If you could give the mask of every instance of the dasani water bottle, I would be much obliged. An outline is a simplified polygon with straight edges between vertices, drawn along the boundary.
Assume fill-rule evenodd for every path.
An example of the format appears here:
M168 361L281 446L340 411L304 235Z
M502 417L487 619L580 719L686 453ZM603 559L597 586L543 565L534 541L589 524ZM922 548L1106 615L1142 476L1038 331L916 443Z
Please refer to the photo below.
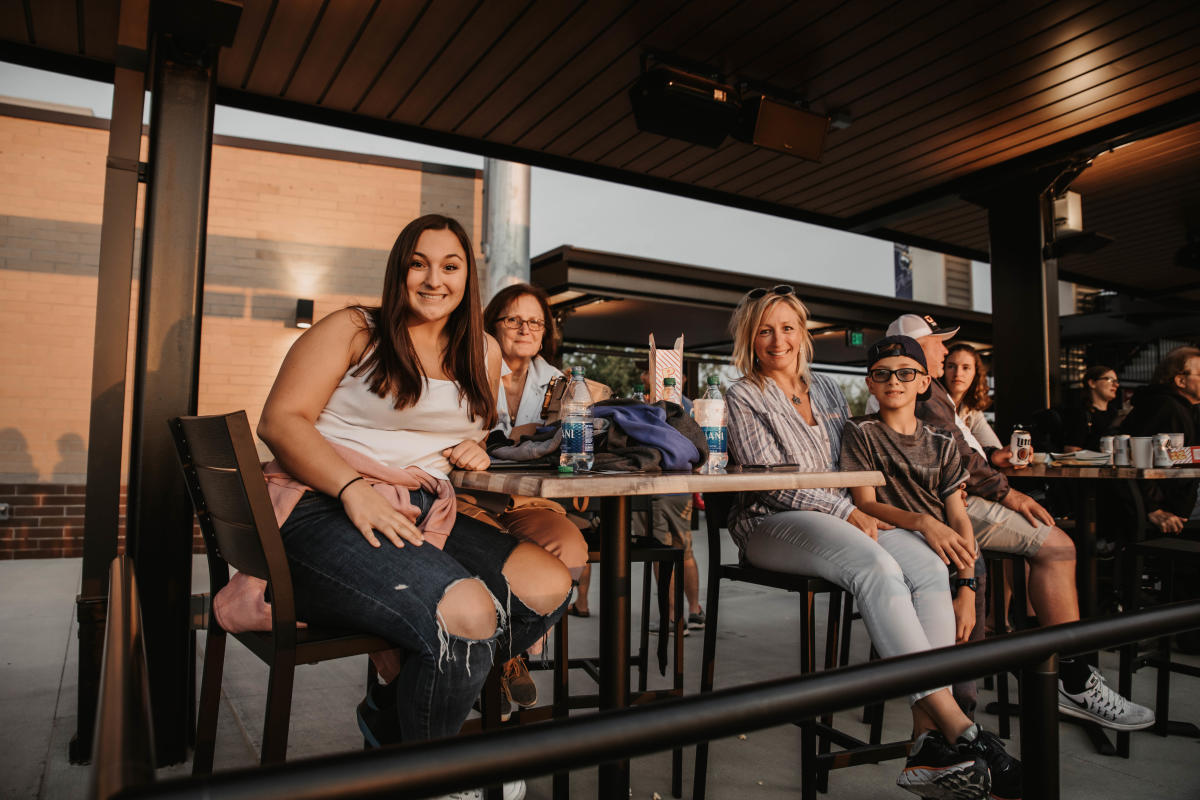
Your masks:
M575 472L590 471L594 463L593 445L593 424L591 396L584 378L584 371L582 367L573 367L571 382L564 399L560 466L571 466Z
M707 382L707 387L702 397L694 402L694 417L705 435L709 452L708 458L700 471L707 474L724 472L728 462L725 421L725 404L717 375L710 375Z

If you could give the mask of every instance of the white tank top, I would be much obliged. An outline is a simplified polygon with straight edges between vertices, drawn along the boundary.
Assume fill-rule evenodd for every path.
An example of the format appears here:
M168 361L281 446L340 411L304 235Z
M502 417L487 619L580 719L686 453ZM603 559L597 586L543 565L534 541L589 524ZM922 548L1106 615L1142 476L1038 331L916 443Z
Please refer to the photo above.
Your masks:
M390 467L399 468L417 466L436 478L445 479L452 466L440 452L467 439L482 439L484 419L477 417L472 423L466 398L459 399L459 384L448 380L426 379L425 387L415 405L402 409L394 408L394 397L383 398L370 391L366 377L353 377L357 364L346 371L314 426L327 439L366 455Z

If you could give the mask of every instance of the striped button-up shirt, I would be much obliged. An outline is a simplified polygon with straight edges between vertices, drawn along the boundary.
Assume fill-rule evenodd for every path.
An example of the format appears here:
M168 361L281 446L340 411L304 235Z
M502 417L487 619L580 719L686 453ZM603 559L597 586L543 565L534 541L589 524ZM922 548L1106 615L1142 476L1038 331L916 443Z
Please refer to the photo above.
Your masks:
M811 376L809 398L817 425L809 426L795 409L787 395L768 377L762 389L744 377L731 385L726 392L728 446L731 460L743 465L795 464L802 471L838 471L843 426L849 417L848 405L838 386L827 377L815 373ZM734 505L729 522L731 535L740 548L744 547L745 538L760 517L785 510L813 510L832 514L843 519L848 518L854 507L847 489L794 489L776 491L743 493Z

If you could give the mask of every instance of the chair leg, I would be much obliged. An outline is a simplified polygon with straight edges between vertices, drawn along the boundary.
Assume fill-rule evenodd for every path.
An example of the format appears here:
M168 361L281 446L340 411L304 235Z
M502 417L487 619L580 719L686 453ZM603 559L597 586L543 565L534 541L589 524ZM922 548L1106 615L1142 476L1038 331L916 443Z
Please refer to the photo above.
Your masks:
M210 627L206 639L206 649L202 675L193 766L193 775L211 775L213 765L216 729L219 711L220 691L223 673L223 663L227 634L222 630Z
M706 599L707 603L701 669L700 693L712 692L714 682L716 640L719 609L719 578L710 577ZM707 769L709 742L704 740L697 745L694 768L693 791L693 800L704 800L706 792ZM719 554L710 553L709 558L718 558Z
M567 623L569 615L563 614L555 627L554 645L555 649L554 657L555 661L553 673L553 714L555 719L562 719L569 716L569 667ZM553 775L552 795L554 800L566 800L569 796L569 772L558 772Z
M801 800L815 800L818 780L817 763L817 741L815 721L810 719L801 722ZM812 674L815 670L815 647L814 592L808 591L801 594L801 627L800 656L801 674Z
M264 765L284 762L286 756L295 665L295 651L287 652L276 652L270 671L262 746L261 763Z
M688 609L684 604L684 576L681 555L674 565L673 573L674 577L675 640L673 674L673 688L682 695L684 685L683 662L684 656L683 633L687 624ZM676 798L682 798L682 782L683 752L682 748L674 748L672 756L672 795Z
M840 626L843 614L841 591L831 591L828 598L827 624L824 665L826 671L838 666L839 647L841 643ZM823 793L828 791L829 769L827 761L818 762L817 773L817 790ZM831 743L827 736L817 735L818 754L828 754L831 750ZM833 727L833 714L825 714L820 719L821 723L829 727Z
M653 585L653 573L651 561L644 561L643 566L643 585L641 611L641 628L639 636L639 647L636 659L638 674L638 691L646 692L647 684L650 608L650 601ZM660 636L667 636L666 620L659 618Z

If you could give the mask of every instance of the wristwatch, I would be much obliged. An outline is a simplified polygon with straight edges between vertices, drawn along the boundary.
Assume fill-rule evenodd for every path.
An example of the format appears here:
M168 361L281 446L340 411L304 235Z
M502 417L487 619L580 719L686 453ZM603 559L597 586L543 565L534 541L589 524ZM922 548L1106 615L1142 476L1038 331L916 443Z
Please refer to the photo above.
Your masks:
M978 582L976 577L964 578L956 577L951 580L951 584L954 594L956 594L960 588L965 587L974 591L978 591Z

